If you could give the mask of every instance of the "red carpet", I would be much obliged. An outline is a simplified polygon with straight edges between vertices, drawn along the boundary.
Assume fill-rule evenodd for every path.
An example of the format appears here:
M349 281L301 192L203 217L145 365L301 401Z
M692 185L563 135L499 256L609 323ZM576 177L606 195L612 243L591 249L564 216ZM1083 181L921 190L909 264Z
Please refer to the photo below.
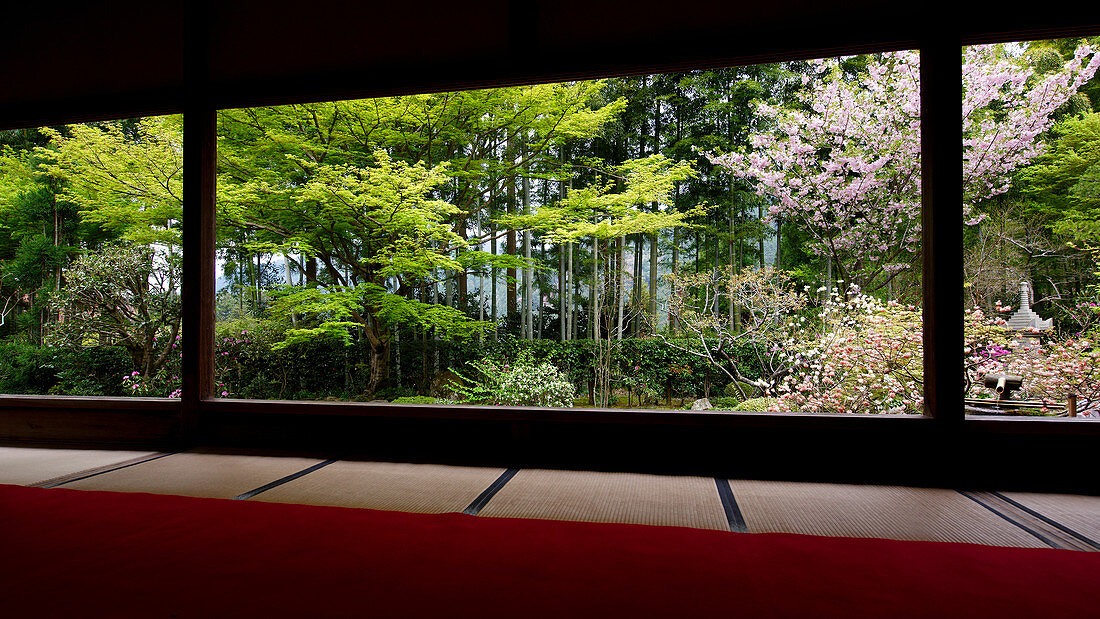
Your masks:
M1083 617L1100 615L1097 587L1100 553L987 547L974 545L728 533L689 529L402 513L137 494L36 489L0 485L0 615L7 617L182 617L512 617L704 617Z

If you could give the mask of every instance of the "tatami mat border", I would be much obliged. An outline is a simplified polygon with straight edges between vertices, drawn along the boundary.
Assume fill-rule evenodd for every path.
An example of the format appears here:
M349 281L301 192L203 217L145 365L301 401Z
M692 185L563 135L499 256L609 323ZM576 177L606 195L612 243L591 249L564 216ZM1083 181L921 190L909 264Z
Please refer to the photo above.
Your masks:
M27 487L52 488L84 479L138 465L172 455L178 452L163 452L141 456L111 464L92 468L56 477L32 484Z

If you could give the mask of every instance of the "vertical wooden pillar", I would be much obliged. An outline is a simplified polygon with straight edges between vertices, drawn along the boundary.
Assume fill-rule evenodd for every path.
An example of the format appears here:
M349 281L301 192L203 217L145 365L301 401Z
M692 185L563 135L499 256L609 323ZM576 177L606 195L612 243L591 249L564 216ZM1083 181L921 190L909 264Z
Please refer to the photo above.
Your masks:
M202 423L202 402L213 393L213 338L214 318L215 202L216 115L209 86L209 28L211 11L209 0L187 2L185 9L184 71L185 98L184 105L184 163L182 296L183 308L183 385L180 436L180 444L187 445L197 441Z
M957 436L964 418L963 395L964 366L962 348L963 330L962 101L961 39L957 32L938 28L929 32L937 32L921 42L922 203L925 412L936 419L936 425L951 436Z

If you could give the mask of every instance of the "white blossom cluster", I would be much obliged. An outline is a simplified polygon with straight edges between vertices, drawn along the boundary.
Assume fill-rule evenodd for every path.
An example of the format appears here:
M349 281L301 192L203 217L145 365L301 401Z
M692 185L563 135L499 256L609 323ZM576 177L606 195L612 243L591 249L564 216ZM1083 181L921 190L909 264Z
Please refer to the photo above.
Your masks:
M575 387L562 372L550 363L536 364L518 364L504 372L501 376L496 390L496 399L501 404L548 407L572 407L575 396Z

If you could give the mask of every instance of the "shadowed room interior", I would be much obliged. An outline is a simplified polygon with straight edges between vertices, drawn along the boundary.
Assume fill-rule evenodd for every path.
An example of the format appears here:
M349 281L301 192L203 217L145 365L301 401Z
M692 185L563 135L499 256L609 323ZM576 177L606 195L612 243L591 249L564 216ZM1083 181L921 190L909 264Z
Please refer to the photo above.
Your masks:
M959 49L963 45L1100 34L1095 8L1037 14L1007 11L991 2L897 4L877 0L661 3L496 1L469 3L258 2L242 0L150 3L123 1L10 6L0 47L0 130L162 114L184 114L182 398L0 395L0 548L10 548L0 572L0 593L21 616L358 616L373 598L380 616L626 616L691 616L718 612L770 616L1083 616L1100 612L1088 585L1100 564L1100 488L1096 467L1100 422L1064 418L986 417L965 414L962 375L963 257ZM562 409L218 398L214 386L216 118L221 109L435 92L751 64L907 49L921 50L924 360L924 415L842 415Z

